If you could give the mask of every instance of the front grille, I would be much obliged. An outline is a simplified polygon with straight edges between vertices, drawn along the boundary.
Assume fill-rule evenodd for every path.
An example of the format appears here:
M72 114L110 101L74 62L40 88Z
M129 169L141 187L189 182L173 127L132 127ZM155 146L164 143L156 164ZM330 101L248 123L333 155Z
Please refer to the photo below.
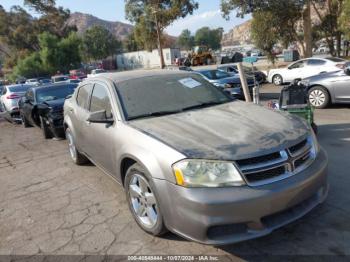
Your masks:
M246 174L245 176L248 182L251 183L260 182L260 181L273 179L280 176L284 175L286 172L287 171L285 166L281 166L279 167L273 168L265 171L255 172L254 173Z
M301 167L305 164L311 159L311 155L309 151L307 154L301 157L294 162L294 166L296 170L297 169Z
M298 152L304 149L308 144L308 140L306 139L301 142L289 148L288 149L291 155L298 154Z
M315 154L312 150L312 140L309 138L298 143L279 152L276 152L265 155L247 159L236 160L236 162L248 185L253 186L258 186L270 183L284 179L304 170L308 166L310 165L315 158Z
M270 154L269 155L265 155L257 157L246 159L236 161L236 162L239 166L243 166L257 164L263 162L267 162L280 159L281 157L280 153L278 152Z

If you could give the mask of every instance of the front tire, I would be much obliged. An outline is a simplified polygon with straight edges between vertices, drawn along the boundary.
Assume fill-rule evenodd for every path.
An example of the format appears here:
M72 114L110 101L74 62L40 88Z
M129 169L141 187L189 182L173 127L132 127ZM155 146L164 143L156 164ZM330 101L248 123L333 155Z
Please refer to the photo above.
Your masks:
M308 93L308 97L310 104L314 107L318 109L322 109L327 107L329 105L330 101L330 97L328 92L324 87L320 86L316 86L312 88L311 88Z
M54 136L53 135L51 131L45 121L41 116L40 119L40 124L41 124L40 126L42 130L44 138L46 139L50 139Z
M274 85L279 86L283 84L283 80L282 76L278 74L279 75L274 75L272 81L274 84Z
M145 170L138 164L134 164L127 170L125 180L125 190L129 208L135 220L140 227L142 229L146 232L155 236L160 236L167 232L157 198L154 190L154 186L151 180L147 178L145 174Z
M88 163L89 161L87 158L76 149L75 140L73 135L70 129L68 128L67 127L65 134L68 141L69 147L69 151L71 158L76 165L82 165Z

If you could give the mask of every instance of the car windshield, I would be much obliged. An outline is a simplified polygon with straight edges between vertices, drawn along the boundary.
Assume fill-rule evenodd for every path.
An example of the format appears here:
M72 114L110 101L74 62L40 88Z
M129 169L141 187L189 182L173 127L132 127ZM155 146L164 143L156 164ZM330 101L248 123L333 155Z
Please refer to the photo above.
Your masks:
M105 73L106 71L102 69L96 69L95 72L95 74Z
M40 103L47 101L49 101L66 98L67 96L72 94L77 86L78 85L66 85L68 86L64 86L54 87L50 86L43 89L38 89L36 93L37 102Z
M206 77L211 80L216 80L230 77L231 76L227 73L219 70L212 70L210 71L201 71L200 73L204 75Z
M31 86L23 85L19 85L17 86L12 86L8 87L9 91L12 92L16 93L17 92L26 92L30 87Z
M125 118L128 120L147 117L158 116L182 112L188 110L202 108L210 106L229 102L234 100L217 88L203 79L201 76L193 74L172 74L168 75L145 77L125 81L117 84L117 91L124 110Z
M345 62L346 60L340 58L332 57L329 57L327 58L326 59L333 62Z
M60 82L69 80L68 79L68 77L55 77L54 80L56 82Z

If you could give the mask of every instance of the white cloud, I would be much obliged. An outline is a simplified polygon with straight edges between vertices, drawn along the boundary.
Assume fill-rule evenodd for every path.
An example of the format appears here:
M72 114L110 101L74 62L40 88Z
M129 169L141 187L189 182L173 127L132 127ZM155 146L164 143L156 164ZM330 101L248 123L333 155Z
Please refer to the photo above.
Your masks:
M232 19L228 21L223 18L220 10L214 10L212 11L208 11L201 13L189 16L185 18L176 21L170 26L166 30L168 34L176 36L180 35L184 29L189 29L193 34L200 28L206 26L213 28L223 27L226 33L236 25L242 23L248 19L242 19L233 17Z

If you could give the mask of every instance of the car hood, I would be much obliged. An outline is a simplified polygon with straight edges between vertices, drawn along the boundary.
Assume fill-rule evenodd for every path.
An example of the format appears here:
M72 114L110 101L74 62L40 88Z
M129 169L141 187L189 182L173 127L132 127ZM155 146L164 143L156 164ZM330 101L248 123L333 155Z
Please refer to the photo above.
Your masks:
M309 131L307 126L304 121L294 116L284 113L277 112L252 104L237 101L230 103L208 108L155 118L149 118L131 121L128 123L133 127L146 134L172 147L189 158L201 159L224 160L238 160L262 155L278 151L299 142L306 137Z
M46 101L44 103L51 107L53 111L59 111L63 109L63 107L65 100L63 97L62 99L61 99Z

